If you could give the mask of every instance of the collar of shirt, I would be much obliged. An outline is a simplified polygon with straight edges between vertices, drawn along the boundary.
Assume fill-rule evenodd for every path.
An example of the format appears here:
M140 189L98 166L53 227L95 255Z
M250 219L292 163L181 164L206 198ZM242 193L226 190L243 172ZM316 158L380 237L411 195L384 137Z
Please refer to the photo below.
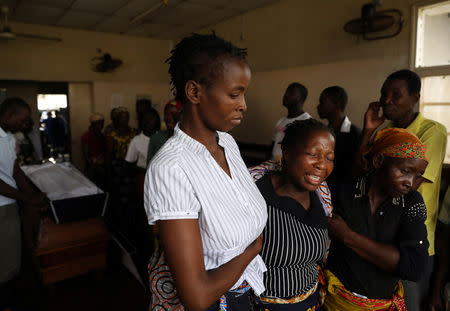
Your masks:
M419 111L416 116L412 123L405 128L416 135L417 135L417 133L422 127L422 123L428 119L425 119L421 113ZM395 127L393 121L389 121L386 126L386 128L390 128Z
M209 155L210 153L204 145L198 141L188 135L182 130L180 129L179 124L178 122L174 130L174 137L176 137L183 141L187 147L197 154ZM224 133L217 131L216 132L218 139L218 144L225 149L225 146L222 140L222 136Z
M413 121L406 129L414 133L416 133L422 128L422 124L425 119L421 113L419 112Z
M363 196L368 196L369 187L368 183L368 179L367 177L363 177L359 179L358 179L356 183L356 191L354 197L355 199L360 198ZM401 203L402 207L405 207L404 199L404 195L400 196L402 197L395 197L387 198L386 201L391 200L393 205L399 206Z
M349 133L351 129L351 122L347 116L345 116L345 117L340 128L340 132L345 133Z
M289 120L287 121L292 122L296 120L304 120L312 118L312 116L308 113L306 112L304 112L298 116L291 118L287 118L286 116L286 120Z
M0 127L0 137L2 138L7 137L7 133Z

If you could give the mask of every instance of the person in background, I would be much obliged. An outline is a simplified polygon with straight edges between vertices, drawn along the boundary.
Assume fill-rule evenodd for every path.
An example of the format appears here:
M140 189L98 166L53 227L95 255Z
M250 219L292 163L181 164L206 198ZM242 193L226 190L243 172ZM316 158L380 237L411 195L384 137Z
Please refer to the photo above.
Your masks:
M271 158L274 160L280 160L282 155L280 144L284 136L284 131L287 125L297 120L303 120L311 118L311 117L308 113L303 111L303 106L308 94L308 91L306 87L299 83L295 82L290 84L287 88L283 97L283 105L288 111L287 116L282 118L276 123L275 127L275 131L272 144L272 151Z
M158 112L150 106L147 106L146 110L140 113L139 126L141 133L134 137L129 146L125 160L126 164L125 168L127 171L125 176L130 176L121 183L121 187L130 179L133 183L134 188L129 192L127 203L123 208L126 212L127 221L130 225L125 230L126 237L135 245L136 250L133 258L138 271L145 279L148 277L147 268L149 259L154 247L151 238L152 235L146 219L146 214L143 205L144 201L143 194L146 169L146 161L148 148L150 137L160 129L160 118Z
M157 132L156 134L152 135L150 142L148 146L147 161L147 167L151 160L157 152L165 143L169 138L173 136L175 126L179 121L181 116L182 108L181 102L177 99L173 99L166 104L164 108L164 121L166 125L166 130Z
M111 123L106 126L104 130L104 135L107 136L114 130L117 128L117 120L119 109L118 107L111 109L110 113L110 117Z
M57 110L54 117L49 119L49 134L51 138L51 143L53 151L53 156L57 156L58 154L62 154L66 152L67 147L66 142L67 144L67 138L69 133L68 130L68 126L67 122L61 112L61 111Z
M426 297L429 293L430 278L433 270L433 263L435 251L435 232L438 214L438 204L442 167L447 145L447 128L438 122L425 118L420 112L416 113L415 108L420 100L421 80L417 74L409 70L400 70L389 75L382 86L380 100L370 104L365 115L364 126L359 154L356 158L357 166L361 167L361 150L367 147L368 142L377 129L386 119L390 121L386 127L392 127L405 128L417 136L425 146L429 162L426 170L422 177L423 182L418 190L423 197L427 211L426 223L429 243L429 259L428 269L421 280L417 282L405 282L406 303L409 311L421 310ZM382 109L383 114L379 116Z
M193 34L181 40L172 51L168 61L172 84L183 107L183 118L175 127L173 136L165 143L151 161L146 174L144 203L150 225L157 223L159 227L163 251L162 257L154 256L149 266L150 282L152 297L150 309L181 310L185 308L189 310L252 310L250 287L258 295L264 291L263 274L266 268L259 254L262 242L261 235L267 220L266 205L246 167L235 141L227 132L241 123L246 110L245 93L250 82L251 72L246 60L246 50L238 48L214 34L208 35ZM171 280L172 273L175 286L169 291L161 280Z
M155 109L150 107L141 114L141 118L139 121L139 126L142 130L140 134L134 137L130 143L125 159L125 161L136 165L136 172L135 176L138 194L139 202L143 203L143 190L144 180L147 164L147 155L149 143L151 141L150 137L160 130L160 126L161 124L159 114Z
M428 163L424 145L417 137L406 129L391 128L379 131L365 153L367 175L361 178L337 183L331 187L333 206L333 215L329 220L328 230L332 240L325 273L327 278L327 293L324 306L327 311L356 310L391 310L406 311L402 279L415 281L420 279L426 271L428 262L428 244L426 227L424 223L426 216L426 208L421 195L415 190L420 183Z
M81 140L87 173L88 178L91 180L101 188L105 186L105 179L106 175L105 168L106 144L106 138L102 132L104 125L104 116L99 113L94 113L89 117L90 124L89 129L81 136Z
M335 141L330 129L319 121L311 119L301 121L297 120L287 125L284 138L281 143L282 153L282 170L263 175L256 183L267 204L268 214L268 219L266 227L263 232L263 244L261 255L268 269L264 276L266 291L260 296L261 302L258 310L286 310L318 310L319 298L318 282L319 276L318 265L322 263L328 247L327 217L318 194L317 190L333 170L334 150Z
M328 119L328 126L333 129L336 136L335 159L333 171L327 180L328 184L332 184L340 181L345 178L350 177L353 171L354 161L360 141L361 129L354 125L344 113L347 104L348 98L346 91L341 86L332 86L323 90L320 96L319 103L317 109L320 119Z
M151 141L150 137L153 137L160 129L161 124L159 114L154 108L150 108L143 112L139 121L139 128L141 128L141 133L133 138L129 145L125 160L130 163L136 163L136 166L140 169L142 169L144 174L147 166L147 154L149 146L150 141Z
M24 131L30 122L31 110L29 106L20 98L6 98L0 107L0 310L9 309L14 309L21 301L15 301L15 278L20 270L21 256L21 226L18 206L17 201L25 203L24 208L36 208L36 204L40 207L47 203L46 194L35 192L32 186L19 166L16 160L16 143L13 134L19 131Z
M117 113L115 125L116 128L114 129L106 136L107 140L107 155L109 159L114 160L124 160L130 143L132 139L136 136L137 130L129 126L129 120L130 116L127 108L123 107L118 107L116 113Z
M30 137L33 130L33 121L30 119L26 127L23 131L18 132L14 134L16 142L17 161L19 166L35 164L39 162L39 159L34 149L34 145L31 140Z
M450 255L449 251L450 235L450 185L446 191L439 214L436 230L436 244L435 246L436 250L435 269L432 278L428 300L427 311L435 311L446 310L446 299L444 295L444 290L446 283L450 285L448 276Z
M138 99L136 102L136 116L138 123L138 131L140 132L142 131L141 122L143 116L145 112L153 107L152 103L150 99Z

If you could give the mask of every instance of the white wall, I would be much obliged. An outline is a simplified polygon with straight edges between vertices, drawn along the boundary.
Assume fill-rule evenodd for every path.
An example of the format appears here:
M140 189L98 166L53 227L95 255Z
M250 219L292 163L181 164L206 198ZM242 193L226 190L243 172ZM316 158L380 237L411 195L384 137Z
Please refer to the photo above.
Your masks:
M155 81L159 82L167 80L167 70L164 61L168 54L168 41L106 33L18 23L12 23L12 29L18 33L27 33L54 36L62 38L63 42L54 42L42 40L19 38L12 40L0 40L0 79L77 82L82 81L123 81L132 82ZM112 73L97 73L92 71L90 63L92 58L98 55L97 48L109 53L115 58L120 58L123 62L122 66Z
M340 85L347 90L349 97L347 112L353 122L361 127L364 112L369 102L378 99L381 85L387 75L396 70L409 67L409 56L411 25L411 0L384 0L381 9L397 8L403 12L405 22L402 32L395 38L373 41L366 41L343 31L343 26L347 21L359 17L361 6L368 1L343 0L339 1L312 1L282 0L270 5L201 30L205 33L215 30L217 34L248 50L248 60L252 70L252 80L247 96L248 109L244 123L232 132L236 139L246 142L269 144L272 139L274 125L277 119L286 114L286 110L281 105L282 96L288 84L295 81L303 84L309 89L309 96L304 109L315 117L320 92L325 88L332 85Z

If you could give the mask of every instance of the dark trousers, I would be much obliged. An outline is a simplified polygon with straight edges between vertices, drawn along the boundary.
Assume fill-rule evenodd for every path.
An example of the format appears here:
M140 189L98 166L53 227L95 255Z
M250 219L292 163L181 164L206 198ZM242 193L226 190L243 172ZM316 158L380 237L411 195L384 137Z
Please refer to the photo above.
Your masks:
M245 293L240 293L228 291L225 295L227 303L227 311L254 311L253 302L253 294L251 290ZM219 311L219 301L217 301L207 309L204 311Z

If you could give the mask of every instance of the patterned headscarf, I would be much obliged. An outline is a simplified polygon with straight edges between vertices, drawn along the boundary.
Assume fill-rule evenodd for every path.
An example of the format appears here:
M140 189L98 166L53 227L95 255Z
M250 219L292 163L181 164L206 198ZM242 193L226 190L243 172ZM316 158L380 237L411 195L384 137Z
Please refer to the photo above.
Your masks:
M388 129L380 130L375 136L370 145L368 151L365 155L367 159L378 153L380 153L386 156L397 158L410 159L421 159L428 162L428 159L426 155L426 149L420 139L409 131L405 129L397 128L390 128Z

